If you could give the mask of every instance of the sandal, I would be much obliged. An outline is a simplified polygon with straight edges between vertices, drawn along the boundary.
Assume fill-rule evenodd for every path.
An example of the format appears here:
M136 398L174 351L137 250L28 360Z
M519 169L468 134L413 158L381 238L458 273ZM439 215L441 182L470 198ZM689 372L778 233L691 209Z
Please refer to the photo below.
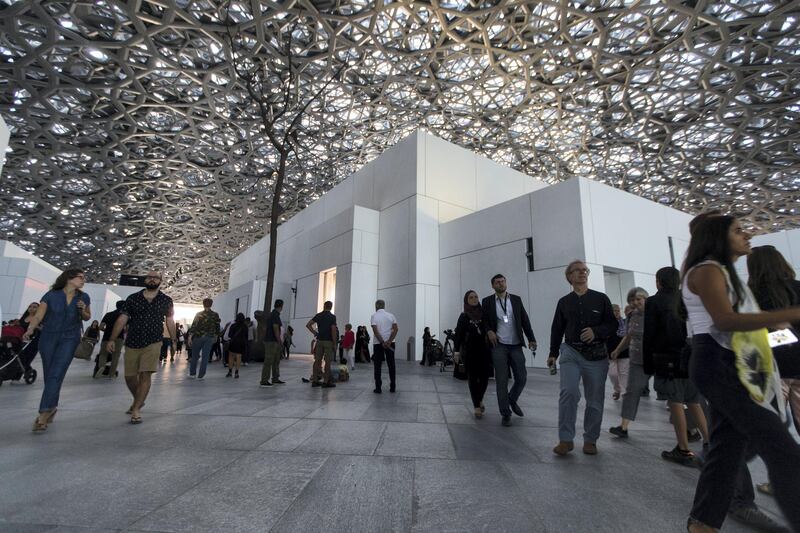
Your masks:
M39 416L37 416L34 422L32 429L33 432L42 432L46 430L47 428L47 421L41 422Z
M133 409L133 403L125 413L130 415L132 413ZM143 402L140 408L140 409L144 407L145 404Z
M141 415L137 415L131 417L130 423L136 425L136 424L140 424L142 423L142 419Z
M758 492L771 496L775 495L771 487L771 484L767 482L768 483L760 483L756 484L756 488Z

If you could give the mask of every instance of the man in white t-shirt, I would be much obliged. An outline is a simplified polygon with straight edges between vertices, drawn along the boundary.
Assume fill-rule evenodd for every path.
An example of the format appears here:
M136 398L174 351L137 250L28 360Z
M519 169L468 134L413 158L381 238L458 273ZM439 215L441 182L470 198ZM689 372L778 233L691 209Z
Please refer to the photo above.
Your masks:
M377 300L375 304L376 311L371 318L371 324L374 335L373 356L375 388L374 393L380 394L382 383L381 377L383 360L385 359L388 367L390 382L390 392L394 393L396 388L395 345L394 341L398 332L398 327L395 316L385 310L385 301Z

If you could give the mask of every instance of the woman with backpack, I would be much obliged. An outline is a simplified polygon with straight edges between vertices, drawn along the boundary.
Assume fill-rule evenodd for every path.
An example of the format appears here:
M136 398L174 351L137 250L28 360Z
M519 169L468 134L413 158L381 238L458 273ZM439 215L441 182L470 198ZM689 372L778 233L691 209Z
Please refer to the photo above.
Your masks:
M701 398L696 388L688 378L686 311L680 297L680 272L673 267L664 267L657 271L656 276L657 293L646 300L644 314L643 351L643 360L646 374L654 374L654 388L659 394L659 398L666 397L677 440L677 446L671 450L662 452L662 458L686 466L694 466L695 455L689 449L687 429L687 422L684 406L685 404L703 436L703 442L707 444L709 437L705 416L700 403Z

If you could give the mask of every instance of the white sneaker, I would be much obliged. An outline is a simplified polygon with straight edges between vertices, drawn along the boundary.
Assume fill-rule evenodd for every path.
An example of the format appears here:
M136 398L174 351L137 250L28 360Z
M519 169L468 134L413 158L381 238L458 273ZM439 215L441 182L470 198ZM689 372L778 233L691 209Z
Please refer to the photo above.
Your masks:
M190 374L188 376L189 379L195 379L196 377L196 375Z

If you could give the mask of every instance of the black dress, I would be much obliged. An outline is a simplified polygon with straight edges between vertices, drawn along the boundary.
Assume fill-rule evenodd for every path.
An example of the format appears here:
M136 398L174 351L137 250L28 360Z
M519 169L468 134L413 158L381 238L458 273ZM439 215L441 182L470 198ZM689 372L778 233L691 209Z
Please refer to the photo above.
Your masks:
M230 326L229 335L229 351L238 354L244 354L247 346L248 338L248 329L246 324L242 323L235 323Z
M493 369L490 351L486 343L481 321L472 320L463 312L458 319L454 337L454 350L459 353L465 365L468 376L469 389L474 407L479 407L487 390L489 377Z

